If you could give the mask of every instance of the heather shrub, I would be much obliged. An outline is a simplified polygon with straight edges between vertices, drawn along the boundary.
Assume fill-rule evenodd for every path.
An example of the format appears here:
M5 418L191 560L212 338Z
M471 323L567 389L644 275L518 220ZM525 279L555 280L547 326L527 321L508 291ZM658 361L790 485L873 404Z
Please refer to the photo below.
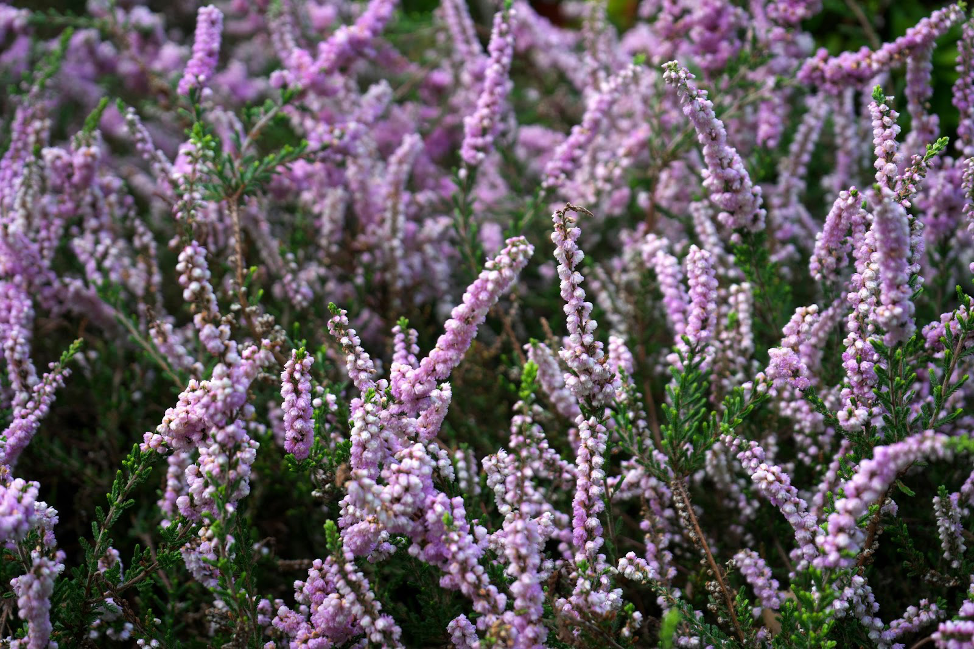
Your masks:
M974 635L972 360L974 353L974 25L963 2L937 9L901 33L887 34L889 16L849 0L856 39L827 35L828 8L815 0L641 0L630 15L599 0L563 2L555 21L528 3L443 0L430 10L389 0L222 0L214 5L90 0L82 13L0 3L0 113L0 531L1 637L4 647L973 647Z

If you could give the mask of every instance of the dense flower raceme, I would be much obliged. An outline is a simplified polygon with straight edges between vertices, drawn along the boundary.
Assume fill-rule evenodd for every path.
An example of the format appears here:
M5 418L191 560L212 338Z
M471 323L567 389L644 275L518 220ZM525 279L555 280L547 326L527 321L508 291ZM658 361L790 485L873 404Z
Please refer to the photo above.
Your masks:
M514 46L511 30L512 10L506 10L495 15L489 48L489 60L484 75L484 82L475 112L464 119L464 138L460 154L465 164L472 166L476 166L483 162L499 130L506 105L506 97L510 90L509 72L512 61Z
M0 559L11 597L0 623L0 646L419 647L974 647L972 407L974 216L974 25L963 2L942 7L886 44L855 20L871 47L829 55L805 28L837 19L821 1L641 0L628 7L567 1L545 14L528 2L474 4L444 0L431 12L388 0L251 2L220 0L208 6L91 2L71 15L0 5L0 74L10 91L0 102L7 129L0 141ZM951 34L958 34L955 84L943 87Z
M192 55L186 66L183 76L178 85L178 93L187 94L191 89L204 87L215 71L218 61L223 23L223 14L213 4L200 9L198 16Z
M295 350L281 375L282 383L281 393L283 398L284 424L286 435L285 449L289 452L293 453L298 460L302 460L308 456L313 439L311 383L309 373L312 361L311 357L306 354L301 359Z

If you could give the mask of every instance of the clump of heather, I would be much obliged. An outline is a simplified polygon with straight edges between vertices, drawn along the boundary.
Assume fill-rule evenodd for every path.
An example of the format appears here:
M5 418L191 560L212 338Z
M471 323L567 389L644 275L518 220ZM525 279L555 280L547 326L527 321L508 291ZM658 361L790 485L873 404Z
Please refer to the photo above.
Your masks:
M530 2L445 0L423 9L389 0L172 2L171 6L92 0L66 13L0 0L0 114L0 504L1 647L517 647L699 648L974 647L974 387L974 23L963 1L938 8L899 34L864 7L847 25L870 45L843 51L821 29L837 19L821 1L641 0L622 4L568 0L544 15Z

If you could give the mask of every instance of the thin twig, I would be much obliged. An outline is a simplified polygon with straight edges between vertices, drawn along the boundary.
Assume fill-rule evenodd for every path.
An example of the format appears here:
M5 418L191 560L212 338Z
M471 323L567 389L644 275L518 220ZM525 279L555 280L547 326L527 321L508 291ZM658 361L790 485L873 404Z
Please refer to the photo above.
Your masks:
M118 311L113 309L116 320L122 324L129 333L145 350L150 356L165 372L179 388L183 388L186 384L175 372L168 363L159 353L154 346L146 340L124 314Z
M256 341L260 341L261 337L251 315L244 285L245 276L244 270L243 246L238 203L240 193L227 197L227 203L232 222L235 241L235 269L237 289L237 296L244 319L251 333ZM287 360L277 348L269 348L280 366L286 364Z
M276 104L274 107L261 117L259 121L251 128L240 147L238 157L242 157L251 144L253 143L267 125L284 107L280 104Z
M862 8L856 0L845 0L847 7L852 11L860 25L872 49L877 50L883 45L879 37Z
M153 562L158 562L157 554L150 534L141 532L140 537L146 545L146 547L149 551ZM161 566L157 572L157 575L167 590L172 590L173 587L165 571L162 571Z
M741 643L745 643L745 637L738 620L734 605L734 599L723 579L722 573L713 556L695 514L686 489L681 479L672 481L672 486L675 492L678 492L688 518L691 524L694 533L705 555L706 560L724 597L726 606L728 610L735 633Z

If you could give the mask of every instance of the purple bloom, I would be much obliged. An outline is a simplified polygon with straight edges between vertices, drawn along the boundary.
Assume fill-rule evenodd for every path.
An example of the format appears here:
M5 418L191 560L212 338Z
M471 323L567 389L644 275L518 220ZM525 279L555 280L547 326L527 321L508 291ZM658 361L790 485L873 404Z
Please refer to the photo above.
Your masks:
M820 0L774 0L768 4L766 11L769 18L780 24L795 26L801 22L817 14L821 9L822 4Z
M608 566L604 554L598 552L604 543L600 514L604 511L605 473L603 469L607 438L606 428L595 418L580 417L576 420L580 440L576 457L576 484L572 507L572 540L576 577L575 587L571 597L560 605L561 609L580 614L584 612L601 617L621 606L620 590L613 590L604 575Z
M346 365L348 376L359 391L364 393L374 386L376 371L372 359L361 346L361 342L356 331L350 327L346 310L341 309L328 323L329 332L337 339L346 357Z
M472 648L477 646L479 640L476 634L476 629L466 616L462 614L451 620L447 627L447 633L450 634L451 642L455 648Z
M650 234L642 245L642 256L644 264L653 268L663 299L664 310L667 318L676 340L680 340L686 329L686 314L690 301L683 284L683 274L679 261L675 257L664 250L668 242Z
M178 281L183 288L183 299L190 304L195 314L194 319L202 343L209 353L215 356L221 356L228 350L235 353L236 345L229 341L230 329L226 324L219 323L220 315L216 297L210 282L211 276L206 259L206 250L193 240L179 255L176 271L180 274Z
M723 123L716 116L706 91L700 90L691 82L695 77L675 60L664 65L664 81L676 87L684 112L696 129L699 141L703 149L706 168L704 172L704 184L710 193L711 199L722 211L717 217L724 226L731 229L746 228L752 231L758 231L764 228L765 218L760 187L753 185L739 154L727 141L727 133Z
M833 104L831 112L832 118L834 139L836 143L834 170L823 178L823 186L835 193L839 193L850 185L855 185L858 180L858 172L860 153L860 142L856 127L857 127L854 103L855 95L855 89L850 87L845 89L839 96L833 98Z
M834 281L838 279L838 273L848 261L848 254L852 247L849 241L850 228L862 227L866 222L866 213L862 206L862 199L855 187L847 191L843 191L839 194L826 218L822 231L816 235L815 246L809 264L810 273L816 280Z
M942 622L932 636L937 648L966 648L974 645L974 576L971 576L971 585L968 590L968 597L963 602L957 616L953 620Z
M567 139L559 145L551 159L545 167L543 175L542 187L549 192L561 187L577 169L580 161L592 144L612 108L622 94L629 89L638 73L638 67L631 65L609 79L602 90L590 99L581 123L573 126Z
M199 8L192 55L186 67L178 86L178 94L187 95L191 89L204 87L214 74L218 62L223 26L223 15L219 9L212 5Z
M515 516L506 519L504 524L505 542L505 554L509 562L507 572L515 581L509 586L514 598L514 613L512 626L516 634L515 645L523 647L542 647L548 635L547 627L541 622L544 610L545 595L542 588L539 572L542 562L542 552L545 540L538 520L522 516Z
M421 153L423 145L422 138L417 134L410 134L405 137L390 158L386 171L383 201L385 211L381 240L383 244L387 272L390 278L390 284L396 289L400 289L405 285L407 278L406 270L403 266L405 229L406 223L405 215L407 202L406 187L409 176L417 157ZM393 301L399 301L396 296Z
M573 502L573 543L576 549L575 556L576 563L587 560L593 568L597 566L598 552L603 543L602 530L599 515L604 509L602 496L605 477L603 469L606 434L606 429L593 418L580 418L575 422L579 427L580 444L576 464L578 474L575 495Z
M884 642L889 643L908 634L915 633L922 628L943 618L944 614L935 603L931 603L928 599L921 599L918 606L910 606L904 613L902 617L891 622L886 630L881 635Z
M951 568L960 569L961 560L967 548L965 543L961 521L960 492L951 494L945 499L938 496L933 498L933 507L937 521L938 531L943 551L943 556L950 564Z
M137 151L152 167L153 172L159 180L171 178L172 173L172 164L162 151L157 149L149 132L133 107L127 107L124 116L125 122Z
M444 383L429 393L429 404L420 414L416 424L418 439L423 442L427 442L435 438L439 433L446 416L449 406L452 400L452 389L449 383Z
M779 587L778 581L773 578L770 569L764 560L756 553L749 549L743 549L734 555L734 563L754 591L760 603L760 607L754 607L752 613L756 619L760 617L760 612L762 608L776 611L780 608L781 602L778 591Z
M786 156L782 157L778 166L778 180L774 191L771 195L772 217L776 229L775 236L779 241L786 242L803 231L814 232L814 223L800 199L806 188L807 169L827 115L829 106L824 97L816 94L806 101L807 111L797 129Z
M717 305L717 282L712 262L712 254L691 244L686 260L689 306L687 313L687 323L684 334L690 341L690 346L703 347L710 345L715 332Z
M958 42L958 56L956 68L958 78L953 88L952 101L960 115L958 126L959 148L965 157L974 156L974 23L966 21L962 29L962 35Z
M791 483L790 477L777 465L767 461L764 449L752 440L748 447L736 454L744 469L748 473L756 489L778 509L795 531L795 539L798 546L792 551L792 559L799 563L795 571L799 571L818 556L814 536L817 530L815 519L808 511L806 501L798 496L798 491ZM726 445L736 448L740 445L740 441L723 436L722 439Z
M558 359L545 343L533 342L525 346L529 360L537 364L538 368L537 379L542 390L547 396L554 411L569 421L574 422L581 412L579 408L577 399L571 390L566 387L565 374L559 366Z
M281 392L283 402L281 407L284 414L284 426L286 434L285 451L293 454L298 461L308 457L314 438L314 426L312 406L310 372L313 360L306 352L300 360L297 351L293 351L291 358L287 363L281 376L282 381Z
M873 226L877 255L879 259L879 303L873 313L877 325L885 330L884 343L889 346L904 342L911 337L916 328L914 320L914 306L911 299L913 291L909 283L910 233L909 217L906 212L895 200L891 190L884 188L881 195L871 194L872 201L877 205L874 215Z
M838 93L845 87L864 83L874 78L878 73L889 70L900 65L916 52L928 48L942 35L964 18L965 12L958 3L939 10L907 30L906 34L892 42L884 44L875 52L865 47L856 52L844 52L837 56L830 58L826 49L822 47L814 57L806 60L798 74L798 80L806 84L818 85L828 92Z
M313 65L313 70L320 74L330 75L336 73L340 67L344 66L362 51L367 49L371 43L382 31L392 16L398 3L397 0L370 0L365 10L351 26L343 25L318 46L318 54ZM315 77L309 77L309 83Z
M863 460L854 476L842 485L844 496L836 501L835 510L828 518L826 532L817 534L816 543L821 550L821 555L814 560L817 567L848 567L854 565L854 558L862 548L866 533L857 526L858 518L864 515L872 504L878 504L885 499L887 491L901 472L919 460L947 459L952 454L945 444L946 436L927 431L891 445L874 447L872 458Z
M17 478L0 485L0 541L6 544L22 541L30 530L36 525L36 518L35 511L39 487L38 483L33 481L29 482Z
M560 352L561 357L572 371L571 375L566 374L566 383L580 402L587 402L597 409L612 401L612 378L614 374L608 365L602 342L596 338L597 322L591 318L592 304L585 301L586 294L580 285L584 279L577 269L585 255L576 243L581 231L576 226L575 207L569 205L553 214L554 231L551 236L554 243L562 298L565 302L564 311L567 317L568 343Z
M31 341L34 322L34 309L30 297L22 286L9 282L0 282L0 304L2 316L0 322L0 339L2 339L3 356L7 366L7 377L14 393L12 404L14 408L22 407L28 400L32 390L38 381L37 373L31 358Z
M11 467L15 466L20 455L29 443L40 426L41 421L47 416L55 399L56 390L64 386L64 379L71 374L70 369L64 367L59 363L51 363L50 369L32 389L30 397L26 403L15 408L12 420L2 435L0 461Z
M376 598L368 580L354 562L354 556L345 548L336 555L331 555L322 560L316 559L309 570L307 581L295 581L295 598L301 606L297 612L281 605L272 624L290 639L293 647L329 647L346 644L360 637L368 644L384 648L400 646L401 629L389 615L382 612L382 605Z
M694 59L708 78L715 76L726 68L728 62L738 55L743 45L739 34L748 23L748 15L742 8L720 0L703 0L695 5L695 9L690 18L687 36L691 45L689 49Z
M63 563L64 553L60 551L55 559L47 558L34 550L31 555L32 565L28 573L12 580L10 584L17 597L18 614L28 625L28 634L24 641L27 648L44 648L49 646L51 633L53 629L50 617L51 604L50 599L53 594L55 578L65 569Z
M511 288L533 252L533 248L522 236L506 240L506 245L493 259L488 261L477 279L467 290L463 297L463 303L453 310L450 318L444 325L445 333L439 337L435 346L428 356L421 360L417 368L404 373L400 382L392 385L393 394L405 403L413 402L429 395L435 387L436 381L446 379L458 364L469 347L476 333L478 325L485 320L488 310Z
M847 319L847 335L843 341L845 351L842 358L848 385L842 389L842 398L846 404L838 413L839 422L847 429L858 430L870 420L873 401L873 388L877 381L875 365L879 359L869 340L875 334L875 321L874 314L878 301L878 288L879 268L874 256L876 247L873 229L866 230L870 215L866 215L861 221L858 217L852 223L851 238L856 264L855 272L849 280L847 299L850 309Z
M905 92L912 125L911 130L904 144L904 150L909 158L914 155L924 155L926 144L932 144L937 138L939 130L939 117L929 112L929 102L933 94L932 74L933 70L932 56L933 50L932 45L924 49L918 49L907 61L906 79L907 83Z
M508 78L514 49L514 36L511 32L511 23L513 10L502 10L495 15L489 46L489 58L484 76L483 86L474 113L464 118L464 137L459 154L467 166L472 167L479 166L491 151L493 146L493 141L499 129L508 94L513 84Z
M799 354L808 340L812 329L820 319L818 305L811 306L798 308L783 330L783 337L781 347L769 349L770 362L764 374L771 384L777 386L787 381L795 388L801 390L808 388L811 384L809 377L811 372Z
M893 190L896 186L896 179L899 172L898 168L902 159L897 142L897 137L901 129L896 122L899 115L889 104L893 98L883 94L878 85L873 94L873 101L869 104L869 109L872 119L873 135L876 175L876 181L880 186Z
M485 57L483 49L477 36L475 26L470 14L467 0L446 0L439 5L439 12L448 29L452 42L452 51L458 62L465 66L468 70L480 72L477 68L482 68ZM476 73L470 77L477 77Z

